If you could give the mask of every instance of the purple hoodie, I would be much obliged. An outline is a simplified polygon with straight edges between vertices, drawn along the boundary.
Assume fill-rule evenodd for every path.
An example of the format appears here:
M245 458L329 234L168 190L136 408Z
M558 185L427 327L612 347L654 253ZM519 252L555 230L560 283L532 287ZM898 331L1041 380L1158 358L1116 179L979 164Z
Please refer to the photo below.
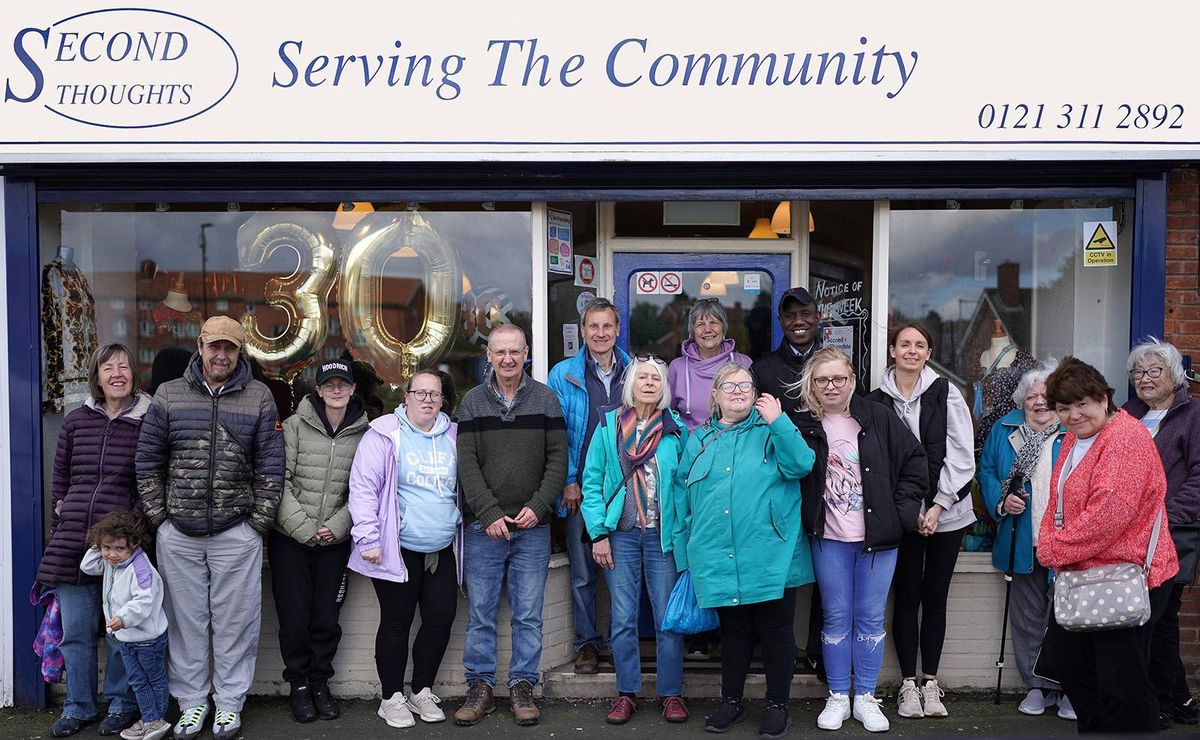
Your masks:
M353 525L351 531L352 549L348 565L350 569L368 577L398 582L408 582L408 573L400 551L399 534L399 503L397 493L397 443L400 423L395 414L386 414L373 421L357 448L350 475L348 505ZM454 541L459 585L463 583L463 527L461 522ZM362 552L375 548L381 548L381 562L377 565L364 561ZM453 446L457 435L457 424L451 422L445 434ZM458 489L458 504L462 508L462 491Z
M731 361L749 370L752 362L748 356L734 351L735 343L734 339L724 339L720 354L706 360L701 359L695 341L687 338L682 344L681 350L682 356L672 361L669 367L668 380L672 396L671 405L680 415L690 433L710 418L711 395L713 380L719 367Z

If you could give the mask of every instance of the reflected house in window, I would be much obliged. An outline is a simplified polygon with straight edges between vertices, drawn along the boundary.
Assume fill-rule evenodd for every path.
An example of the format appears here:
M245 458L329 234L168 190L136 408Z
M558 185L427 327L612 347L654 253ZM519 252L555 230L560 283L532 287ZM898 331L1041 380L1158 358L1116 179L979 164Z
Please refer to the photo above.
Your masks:
M1019 288L1020 263L1008 261L996 266L997 286L983 289L963 336L964 340L960 345L959 367L965 367L968 377L978 377L986 368L980 367L979 358L991 345L995 328L999 326L1020 351L1030 352L1031 338L1033 288Z

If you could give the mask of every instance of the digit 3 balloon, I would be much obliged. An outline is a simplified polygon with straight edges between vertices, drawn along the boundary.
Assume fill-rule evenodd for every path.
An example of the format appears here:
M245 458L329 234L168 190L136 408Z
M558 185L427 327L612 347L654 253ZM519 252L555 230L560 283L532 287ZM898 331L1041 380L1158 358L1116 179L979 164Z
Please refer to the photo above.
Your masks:
M394 385L403 385L418 369L434 364L452 343L458 304L461 293L461 274L457 255L420 213L413 211L394 214L390 221L376 228L373 223L354 232L342 262L338 299L343 323L348 337L357 337L362 359L371 361L382 379ZM407 344L396 338L384 323L384 267L388 260L401 249L409 250L422 260L425 270L425 294L424 321L416 336Z
M289 381L306 366L324 343L327 335L327 304L329 293L337 277L335 254L331 242L322 232L294 222L266 222L278 215L266 214L249 219L238 230L239 265L244 270L260 269L280 250L290 251L296 256L296 267L289 276L267 280L263 297L267 304L282 311L287 317L287 326L278 336L268 336L261 331L258 318L251 313L242 317L248 353L264 365L264 369Z
M472 344L485 345L493 328L503 323L512 323L509 314L513 307L513 303L506 293L495 287L483 286L477 291L471 291L465 295L462 302L461 324L463 334Z

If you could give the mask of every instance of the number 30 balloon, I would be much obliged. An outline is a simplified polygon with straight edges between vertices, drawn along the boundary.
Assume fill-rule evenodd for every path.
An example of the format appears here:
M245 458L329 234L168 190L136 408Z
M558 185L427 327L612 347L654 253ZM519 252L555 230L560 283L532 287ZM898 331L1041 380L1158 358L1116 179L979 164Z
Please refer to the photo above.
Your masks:
M417 370L434 364L449 347L453 337L461 292L461 278L457 254L418 212L404 212L396 215L391 222L363 236L349 246L343 259L338 297L342 320L347 336L353 338L375 367L377 374L388 383L403 385ZM398 340L383 323L382 308L385 303L383 269L389 258L402 248L409 248L423 261L426 273L424 322L418 334L408 343Z

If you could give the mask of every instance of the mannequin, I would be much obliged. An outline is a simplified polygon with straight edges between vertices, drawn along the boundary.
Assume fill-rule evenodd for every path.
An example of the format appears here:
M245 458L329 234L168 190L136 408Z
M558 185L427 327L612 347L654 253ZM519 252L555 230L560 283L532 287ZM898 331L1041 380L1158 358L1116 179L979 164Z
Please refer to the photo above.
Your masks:
M184 272L176 272L165 298L153 306L152 313L156 331L170 335L178 339L187 338L184 329L189 322L199 326L203 319L199 311L190 300L184 282Z
M43 388L43 412L60 413L85 401L89 397L88 372L90 360L98 345L98 333L95 315L95 303L87 277L73 260L74 248L60 245L54 259L43 267L41 278L41 302L43 369L45 384Z
M161 303L168 308L174 311L182 313L186 313L192 310L192 304L186 291L183 273L179 272L175 276L167 294Z
M997 319L994 323L994 330L989 348L981 354L980 361L984 377L989 375L996 370L1010 367L1016 359L1016 345L1012 343L1008 335L1004 329L1001 321Z

